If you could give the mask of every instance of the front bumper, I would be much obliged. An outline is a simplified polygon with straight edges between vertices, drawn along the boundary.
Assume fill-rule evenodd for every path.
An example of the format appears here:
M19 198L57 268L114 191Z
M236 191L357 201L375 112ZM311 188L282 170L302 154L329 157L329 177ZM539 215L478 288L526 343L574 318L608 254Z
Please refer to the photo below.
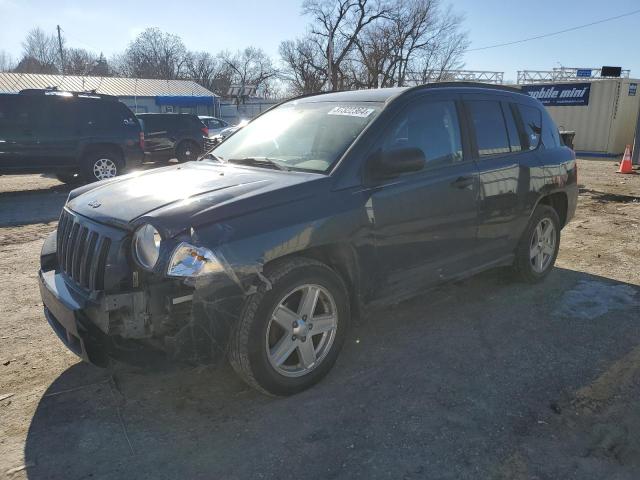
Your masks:
M44 272L40 270L39 275L39 286L44 308L45 317L56 334L65 345L74 353L84 360L99 366L106 366L108 359L109 342L107 336L101 333L84 315L85 300L70 289L65 282L62 275L54 271Z
M137 288L107 293L103 290L89 291L78 284L78 276L72 278L60 269L57 260L56 231L44 241L39 274L39 284L46 319L62 342L74 353L84 360L99 366L106 366L110 358L136 364L147 364L150 357L154 360L161 356L198 363L209 363L219 361L226 353L230 331L237 317L244 295L226 274L191 287L175 280L170 280L141 285ZM109 269L117 266L110 264Z

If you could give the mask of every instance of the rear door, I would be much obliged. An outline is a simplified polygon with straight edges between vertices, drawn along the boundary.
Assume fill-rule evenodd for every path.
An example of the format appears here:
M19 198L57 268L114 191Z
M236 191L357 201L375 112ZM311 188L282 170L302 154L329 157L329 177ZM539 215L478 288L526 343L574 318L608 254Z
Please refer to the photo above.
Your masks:
M77 98L58 95L44 95L43 107L40 111L37 122L38 152L37 156L39 165L45 168L54 170L59 167L68 167L77 164L78 156L78 147L80 136L79 102Z
M381 272L379 297L399 297L444 279L453 277L473 265L473 257L476 245L478 174L476 166L463 146L460 107L456 97L438 94L437 99L425 98L411 103L391 122L381 143L382 150L402 148L420 148L426 155L426 167L421 171L373 183L367 209L373 224L378 265L377 270Z
M139 117L142 118L145 132L145 150L150 152L169 156L173 153L173 149L175 142L175 128L173 118L175 114L150 114Z
M25 95L0 95L0 170L28 170L35 167L38 162L36 158L37 148L36 128L34 124L35 112L33 97Z
M472 94L463 96L472 135L474 157L479 170L478 254L484 264L503 260L513 253L525 224L530 206L536 197L534 185L539 180L543 180L544 174L536 151L538 138L528 138L524 131L521 117L510 96Z

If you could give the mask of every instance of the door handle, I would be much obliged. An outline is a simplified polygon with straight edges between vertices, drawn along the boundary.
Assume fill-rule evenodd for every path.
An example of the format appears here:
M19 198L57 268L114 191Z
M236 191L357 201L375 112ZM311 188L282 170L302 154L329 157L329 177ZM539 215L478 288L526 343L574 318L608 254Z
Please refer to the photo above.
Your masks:
M464 189L469 187L473 185L474 179L473 177L466 177L462 176L460 177L459 177L450 184L452 187L460 189Z

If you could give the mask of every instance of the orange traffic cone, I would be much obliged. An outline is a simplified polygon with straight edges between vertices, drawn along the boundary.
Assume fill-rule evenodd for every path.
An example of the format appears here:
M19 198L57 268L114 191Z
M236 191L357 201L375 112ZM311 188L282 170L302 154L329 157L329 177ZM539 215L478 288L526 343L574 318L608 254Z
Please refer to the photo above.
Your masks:
M621 173L626 174L634 173L632 168L631 151L630 145L627 145L621 162L620 163L619 169L617 173Z

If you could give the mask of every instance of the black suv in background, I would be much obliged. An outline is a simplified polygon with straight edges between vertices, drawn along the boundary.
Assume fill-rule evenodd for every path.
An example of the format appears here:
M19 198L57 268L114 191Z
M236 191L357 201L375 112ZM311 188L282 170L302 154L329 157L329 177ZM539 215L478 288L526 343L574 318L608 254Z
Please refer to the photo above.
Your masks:
M144 156L144 137L140 126L133 113L115 97L87 92L69 92L52 89L42 90L22 90L19 94L0 94L0 174L19 173L53 173L60 180L66 183L76 181L81 177L88 182L114 177L131 168L140 165Z
M141 120L145 135L145 149L151 160L160 161L176 158L181 162L197 159L204 149L204 143L209 133L206 125L194 114L162 113L148 113L146 114L137 114L138 119Z

